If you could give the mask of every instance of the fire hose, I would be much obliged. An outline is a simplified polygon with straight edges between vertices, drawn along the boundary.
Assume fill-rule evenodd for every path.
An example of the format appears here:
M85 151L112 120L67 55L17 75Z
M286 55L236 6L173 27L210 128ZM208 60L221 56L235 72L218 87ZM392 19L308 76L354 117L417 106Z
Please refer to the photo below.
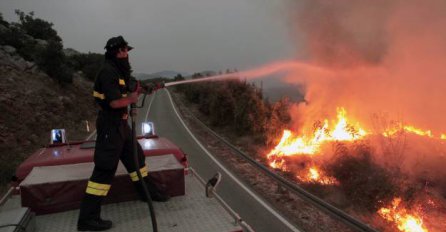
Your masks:
M137 106L135 103L131 104L131 110L130 114L131 122L132 133L133 151L133 156L136 172L144 193L147 200L147 203L150 213L152 225L152 232L158 232L157 222L155 213L153 205L152 199L148 190L147 184L145 182L140 171L140 165L138 157L138 147L137 149L138 143L136 134L135 117L133 112L138 108L143 108L146 96L151 94L153 90L153 86L147 85L142 87L143 91L142 92L144 96L142 102L140 106ZM134 90L138 90L139 83L138 82L136 88L129 88Z

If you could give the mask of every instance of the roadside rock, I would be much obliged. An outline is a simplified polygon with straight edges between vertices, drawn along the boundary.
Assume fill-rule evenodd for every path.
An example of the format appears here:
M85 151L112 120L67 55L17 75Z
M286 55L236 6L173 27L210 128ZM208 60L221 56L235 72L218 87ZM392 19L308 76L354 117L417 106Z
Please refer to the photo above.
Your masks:
M38 39L34 39L35 42L36 40L36 42L39 46L46 47L48 44L48 42L44 40Z
M0 66L12 66L13 64L13 62L12 62L9 54L7 53L2 49L0 49Z
M16 49L13 47L8 45L4 45L6 46L3 46L2 50L3 48L3 50L11 55L14 55L12 54L16 53Z
M66 56L70 56L77 55L81 54L81 53L71 48L66 48L64 49L63 50L63 51Z
M26 61L27 70L28 69L32 69L35 65L35 63L28 61Z
M17 71L23 71L27 69L30 64L21 57L16 54L15 52L15 48L14 48L10 46L3 46L0 50L0 66L8 66L17 69Z

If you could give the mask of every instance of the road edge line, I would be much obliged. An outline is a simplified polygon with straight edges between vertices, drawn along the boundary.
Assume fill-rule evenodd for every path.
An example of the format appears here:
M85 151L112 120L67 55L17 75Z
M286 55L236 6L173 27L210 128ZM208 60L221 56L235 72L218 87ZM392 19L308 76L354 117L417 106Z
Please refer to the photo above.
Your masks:
M199 146L217 165L243 189L257 201L265 208L285 225L290 229L295 232L301 232L300 230L293 225L286 219L282 216L274 209L270 206L262 199L253 192L252 191L252 190L247 187L236 177L219 162L198 140L192 133L180 116L174 104L171 96L169 91L166 88L166 91L169 97L170 102L178 118L184 127L188 132L193 139Z

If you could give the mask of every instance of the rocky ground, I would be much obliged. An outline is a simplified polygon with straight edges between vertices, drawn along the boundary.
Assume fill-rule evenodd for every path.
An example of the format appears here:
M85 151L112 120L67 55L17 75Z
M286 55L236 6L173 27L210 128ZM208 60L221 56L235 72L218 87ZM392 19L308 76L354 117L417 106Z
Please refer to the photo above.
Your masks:
M298 196L277 185L270 177L260 171L231 150L229 147L209 133L194 119L194 115L200 118L201 120L206 121L205 117L201 116L197 108L185 101L181 94L173 92L174 100L184 120L200 141L214 154L230 169L246 182L250 184L255 191L266 199L275 207L301 228L305 231L351 231L349 228L326 214L312 205L306 202ZM246 151L257 159L262 159L255 151L249 138L242 138L233 143L242 150ZM233 140L231 135L224 131L216 131L229 141Z
M17 165L38 148L47 145L51 128L65 128L67 132L67 139L72 141L86 138L94 127L95 110L91 94L93 83L78 75L73 79L73 83L62 85L39 70L37 66L31 62L26 61L15 53L15 48L8 46L0 46L0 173L0 182L2 189L4 189ZM88 121L90 132L86 129Z

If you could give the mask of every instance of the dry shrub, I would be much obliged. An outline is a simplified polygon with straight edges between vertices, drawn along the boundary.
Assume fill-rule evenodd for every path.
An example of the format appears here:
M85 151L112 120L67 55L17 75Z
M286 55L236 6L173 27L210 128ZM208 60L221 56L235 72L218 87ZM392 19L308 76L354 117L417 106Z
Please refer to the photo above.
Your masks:
M349 146L341 143L336 145L335 154L330 162L327 166L327 171L330 175L335 177L340 183L340 187L351 202L357 208L371 212L375 212L386 203L391 201L398 191L398 181L391 172L377 164L373 159L372 151L369 146L360 143Z
M226 128L239 137L246 136L250 136L256 144L262 144L270 146L277 143L284 129L287 128L291 118L289 114L288 109L290 103L288 99L284 98L274 103L271 103L263 98L262 90L245 80L233 79L223 80L225 81L212 82L206 81L193 83L181 86L176 89L183 92L186 99L191 103L197 104L199 111L209 119L209 124L214 128L222 129ZM193 74L192 79L203 77L201 74Z

